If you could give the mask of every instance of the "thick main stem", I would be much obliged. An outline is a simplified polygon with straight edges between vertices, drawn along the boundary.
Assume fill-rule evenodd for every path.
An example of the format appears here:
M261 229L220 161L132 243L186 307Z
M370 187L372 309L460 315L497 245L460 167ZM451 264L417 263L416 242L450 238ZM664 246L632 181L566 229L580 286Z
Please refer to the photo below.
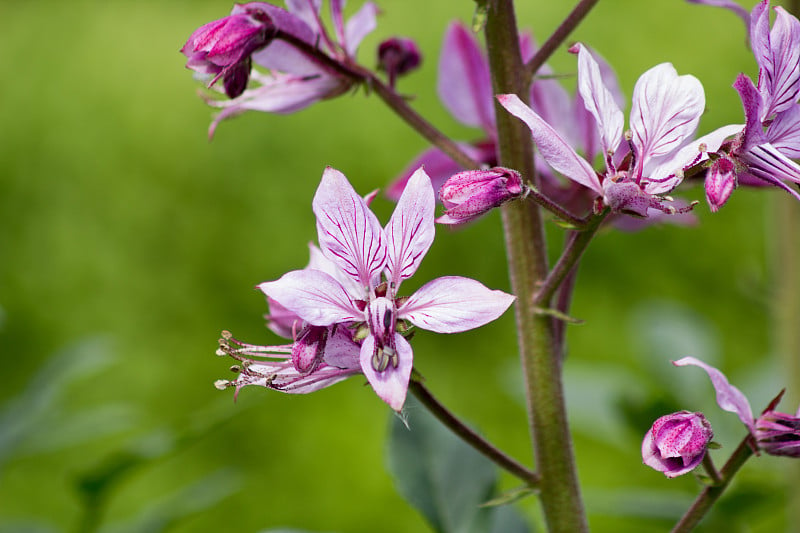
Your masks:
M561 358L551 317L534 313L531 299L538 285L547 275L546 245L540 208L522 202L513 202L502 207L502 214L512 288L517 298L515 309L518 341L525 382L529 420L540 483L540 498L549 531L574 533L588 530L579 488L570 432L568 427L562 377ZM490 0L485 29L494 93L514 93L527 100L528 87L524 79L524 68L519 52L517 25L512 0ZM531 134L524 125L496 105L500 165L520 170L524 176L534 176Z

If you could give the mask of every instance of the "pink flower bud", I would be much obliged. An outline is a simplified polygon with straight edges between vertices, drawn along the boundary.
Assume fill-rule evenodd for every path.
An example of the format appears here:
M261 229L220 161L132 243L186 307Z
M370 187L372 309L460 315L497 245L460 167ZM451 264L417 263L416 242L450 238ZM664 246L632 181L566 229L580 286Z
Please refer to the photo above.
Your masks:
M444 224L458 224L470 221L510 200L520 197L523 193L523 187L519 173L513 170L500 167L496 167L488 170L474 170L462 172L451 176L440 189L440 198L446 210L445 214L435 221Z
M686 411L682 411L658 418L645 436L642 445L642 451L643 463L671 478L687 473L699 465L705 455L709 443L713 437L713 432L709 423L701 413L694 413Z
M211 74L215 76L208 85L212 86L222 76L226 93L232 99L244 92L249 76L251 63L250 54L270 44L275 34L275 26L268 14L257 8L249 8L239 12L209 23L195 30L180 51L187 57L186 67L203 74Z
M394 37L381 42L378 48L378 62L379 68L388 74L390 85L393 86L396 78L414 70L421 64L422 56L415 42L411 39L398 37Z
M729 157L723 156L715 161L709 169L706 175L705 182L705 191L707 201L712 212L715 212L726 203L737 184L735 164Z
M754 433L759 448L769 454L796 457L800 457L800 417L770 410L766 412L756 420Z

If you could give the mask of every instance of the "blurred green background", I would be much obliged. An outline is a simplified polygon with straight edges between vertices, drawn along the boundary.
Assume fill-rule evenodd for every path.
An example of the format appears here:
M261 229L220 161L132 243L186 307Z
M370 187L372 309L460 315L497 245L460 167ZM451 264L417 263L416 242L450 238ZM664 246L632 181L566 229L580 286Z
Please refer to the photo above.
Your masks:
M264 297L253 286L306 264L307 242L317 238L310 203L325 164L341 169L361 193L386 185L426 144L374 97L347 95L288 117L253 113L222 124L210 144L205 134L211 115L178 51L195 27L228 14L232 4L220 1L77 2L29 1L0 3L0 126L0 322L1 372L7 385L0 390L0 531L259 531L286 525L317 531L366 532L425 531L425 522L398 496L384 467L389 410L358 377L309 396L290 396L257 388L244 389L237 400L212 388L215 379L230 377L229 361L213 356L221 329L258 344L279 342L263 325ZM775 263L776 207L791 200L777 191L739 190L721 212L712 216L703 203L696 210L701 224L692 228L654 227L638 233L605 232L598 237L582 265L572 314L587 321L570 329L566 370L577 457L594 531L665 531L699 490L691 475L671 481L641 465L640 440L654 418L678 409L705 410L725 448L716 454L720 462L744 434L735 416L717 410L709 382L699 371L672 368L668 360L692 354L721 367L759 410L792 377L780 369L770 303L785 269ZM701 130L742 121L741 104L730 86L738 72L756 73L741 21L728 12L672 1L609 0L601 3L571 38L593 45L615 68L628 98L639 73L659 62L672 61L680 73L694 73L706 87L708 109ZM414 340L415 362L436 395L517 458L531 460L510 312L502 319L477 331L446 337L419 331ZM426 57L421 71L400 82L402 92L415 95L414 106L455 139L473 139L481 134L458 125L438 102L434 87L441 37L450 19L471 20L473 1L385 0L378 28L362 45L360 60L373 66L375 46L384 38L401 33L417 40ZM706 531L776 531L787 528L786 462L763 456L750 462L704 527ZM499 218L495 213L458 232L439 227L437 240L407 291L440 274L472 276L495 288L508 288ZM570 2L519 2L519 22L543 40L569 11ZM561 48L549 63L558 73L575 73L575 60ZM533 498L517 505L536 524L540 519ZM386 221L393 205L380 197L373 206ZM563 232L552 225L549 240L557 246ZM502 477L502 489L516 486L513 478ZM793 412L797 394L781 407ZM702 200L701 187L687 193Z

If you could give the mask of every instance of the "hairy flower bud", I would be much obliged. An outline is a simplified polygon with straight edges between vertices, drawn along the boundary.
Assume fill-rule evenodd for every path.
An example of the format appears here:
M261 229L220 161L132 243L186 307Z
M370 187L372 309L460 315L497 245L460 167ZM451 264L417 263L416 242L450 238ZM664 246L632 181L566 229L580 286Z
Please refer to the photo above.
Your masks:
M756 420L754 434L760 449L769 454L796 457L800 457L800 417L769 410Z
M713 437L713 432L709 423L701 413L694 413L686 411L680 411L657 419L645 436L642 445L642 453L643 463L671 478L685 474L699 465L705 455L708 445Z
M437 219L437 223L448 224L461 224L472 220L510 200L520 197L524 192L522 183L519 173L510 169L498 167L487 170L474 170L462 172L451 176L440 189L439 196L446 210L445 214Z
M210 74L215 76L208 85L212 85L222 77L226 94L231 98L239 96L246 88L251 66L251 54L269 44L275 35L275 28L271 18L263 11L257 8L249 8L204 25L194 31L180 51L187 57L186 67L202 74Z
M380 69L386 72L389 77L390 86L394 86L396 78L414 70L421 64L422 56L415 42L411 39L399 37L394 37L381 42L378 48L378 64Z
M705 182L705 193L708 204L712 212L715 212L726 203L735 188L737 184L736 175L736 166L733 160L726 156L723 156L713 162L706 175Z

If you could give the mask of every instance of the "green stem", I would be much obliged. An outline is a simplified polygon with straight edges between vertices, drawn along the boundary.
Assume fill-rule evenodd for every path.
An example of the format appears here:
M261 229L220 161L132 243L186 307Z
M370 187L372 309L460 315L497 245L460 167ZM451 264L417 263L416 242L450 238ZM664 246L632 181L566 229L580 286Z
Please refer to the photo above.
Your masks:
M753 454L754 443L749 433L738 446L719 473L719 483L714 485L707 485L681 519L672 530L672 533L683 533L691 531L701 520L725 490L734 476L741 467Z
M568 426L562 379L561 357L551 316L536 314L530 300L538 285L547 275L547 255L542 217L539 207L525 202L511 202L501 208L512 289L517 298L515 313L519 348L525 383L530 428L540 482L540 499L548 529L555 532L576 533L589 530L580 494L571 437ZM528 88L519 51L518 29L511 0L490 0L488 6L485 33L494 93L514 93L527 100ZM496 105L499 157L499 165L519 170L524 175L534 177L532 141L530 133L525 125Z
M458 164L466 169L475 169L480 168L481 164L465 154L457 144L440 132L409 106L406 100L373 74L368 72L368 84L391 109L414 129Z
M599 0L580 0L572 11L547 40L537 51L533 57L525 66L525 79L526 83L530 83L533 77L539 69L564 41L572 31L583 19L591 10Z
M561 256L534 296L533 302L535 306L540 307L551 301L555 293L566 277L570 273L582 256L584 252L595 235L606 213L592 217L588 226L585 230L572 232L568 239L567 244Z
M337 75L349 78L357 83L362 83L374 91L393 111L431 143L437 147L455 162L466 169L480 168L480 163L472 159L454 142L448 137L442 133L409 106L407 101L391 87L385 83L370 70L354 63L344 63L329 56L315 46L284 32L278 31L274 37L287 42L323 67Z
M502 468L523 481L530 487L535 487L538 483L538 475L501 451L458 419L444 405L439 402L421 382L411 379L409 389L420 402L444 425L468 444Z

